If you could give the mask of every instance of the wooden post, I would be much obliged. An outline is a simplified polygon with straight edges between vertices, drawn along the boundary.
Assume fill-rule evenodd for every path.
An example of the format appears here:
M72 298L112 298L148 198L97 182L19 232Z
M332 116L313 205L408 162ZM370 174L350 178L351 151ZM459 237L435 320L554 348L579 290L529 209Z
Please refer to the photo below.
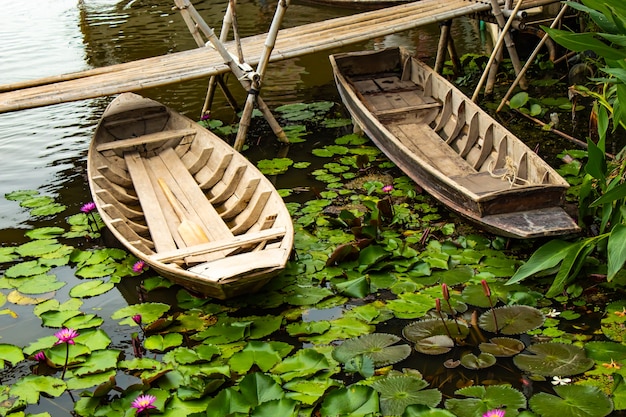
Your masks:
M434 71L438 73L442 73L445 61L447 45L448 45L448 40L450 36L450 31L451 21L447 20L440 24L440 36L434 68L433 67Z
M177 7L182 10L186 10L197 26L203 33L222 57L225 63L241 83L246 90L252 88L255 81L260 82L261 77L252 67L244 62L237 62L217 37L213 29L207 24L188 0L174 0ZM284 132L267 107L262 101L260 97L256 97L260 108L277 137L282 142L288 143L288 140ZM286 10L289 0L285 0L280 3L275 16L272 26L279 25L285 10L283 10L279 12L280 6L284 2ZM271 44L273 48L278 28L274 31L270 31L269 37L272 32L274 37ZM241 148L234 147L238 152ZM269 60L269 53L266 58Z
M506 23L502 25L501 33L495 45L485 70L478 84L472 97L472 101L476 101L481 88L496 57L505 39L511 39L508 31L513 21L514 20L523 0L519 0L512 14ZM519 65L519 59L517 58L517 54L515 50L514 44L506 46L513 62L514 62L512 54L516 55L517 65ZM498 11L497 18L503 19L502 13L496 0L492 0L492 5L495 14L496 8ZM526 88L525 80L520 80L525 82L523 87L521 81L520 84L521 88ZM516 69L516 73L520 72L522 68ZM515 62L513 67L516 67Z
M550 36L546 33L542 38L539 43L535 49L531 54L521 71L508 90L502 99L496 111L499 112L506 103L512 92L521 78L525 73L536 57L542 47ZM564 4L558 14L555 18L550 27L553 28L558 24L566 12L568 8L567 4Z
M258 96L266 69L268 63L274 46L283 17L289 5L290 0L279 0L277 8L265 42L265 47L261 54L257 68L256 75L252 80L252 84L248 92L246 103L243 110L235 142L233 146L235 150L240 150L243 146L251 117L255 104L258 100ZM282 142L288 143L288 140L281 128L282 137L276 134Z

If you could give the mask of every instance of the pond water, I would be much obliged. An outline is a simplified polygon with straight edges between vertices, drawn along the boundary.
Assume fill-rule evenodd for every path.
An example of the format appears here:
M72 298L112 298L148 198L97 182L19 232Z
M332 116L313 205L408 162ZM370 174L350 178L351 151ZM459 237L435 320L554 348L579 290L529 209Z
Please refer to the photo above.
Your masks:
M0 35L1 84L9 83L125 62L197 47L183 21L169 1L132 0L119 2L107 0L31 0L26 2L5 2ZM90 200L86 179L85 161L89 142L97 121L111 96L0 115L0 147L3 167L0 173L0 238L4 247L25 241L24 230L64 223L64 216L79 212L81 205ZM332 78L326 52L270 64L261 95L271 108L295 102L330 101L340 103ZM403 45L414 51L418 57L432 64L436 52L439 28L434 25L346 47L341 50L357 50L383 46ZM140 92L197 119L206 93L207 80L198 80ZM0 342L21 346L50 333L32 313L32 306L10 306L18 316L0 315ZM36 190L69 207L63 215L32 220L27 210L1 197L15 190ZM265 1L241 0L238 4L239 29L242 36L265 32L272 20L273 6ZM283 25L289 27L346 15L358 11L295 1L287 11ZM459 55L468 52L484 53L489 44L471 19L459 19L451 28ZM106 316L138 298L132 289L121 289L85 302L83 309ZM194 5L212 27L219 28L227 1L194 1ZM245 154L253 160L274 157L277 151L276 141L270 137L262 137ZM236 118L219 93L212 108L214 117L230 123ZM304 173L301 177L276 178L276 188L308 187L312 180ZM44 400L32 412L48 412L56 416L68 415L59 403ZM78 282L71 268L56 268L59 277L71 284ZM310 152L313 142L296 147L292 152ZM57 300L67 297L67 290L60 290ZM242 92L235 89L239 99L243 98ZM315 320L314 311L306 320Z

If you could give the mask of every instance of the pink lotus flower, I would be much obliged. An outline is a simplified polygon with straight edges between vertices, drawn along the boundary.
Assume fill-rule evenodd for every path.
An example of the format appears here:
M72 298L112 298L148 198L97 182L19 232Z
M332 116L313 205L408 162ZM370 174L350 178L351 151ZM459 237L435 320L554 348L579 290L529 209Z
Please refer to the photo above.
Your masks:
M67 328L62 328L61 330L54 334L54 336L58 339L56 343L55 344L65 343L70 344L75 344L74 340L79 334L76 330Z
M483 414L483 417L504 417L505 415L505 410L501 409L493 409L495 410L490 410Z
M153 409L157 408L153 405L156 400L155 396L147 394L143 394L138 396L131 404L131 407L136 409L136 413L141 413L149 409Z
M386 185L382 187L382 191L386 193L389 193L393 191L393 186L391 185Z
M142 316L139 314L137 314L132 316L132 319L136 324L141 325L142 321Z
M38 361L38 362L42 362L46 361L46 356L44 352L43 351L39 351L34 355L34 359Z
M133 266L133 271L137 273L142 272L145 268L145 262L141 260L138 260Z
M94 202L90 202L85 204L81 207L81 212L87 214L95 210L96 208L96 206Z

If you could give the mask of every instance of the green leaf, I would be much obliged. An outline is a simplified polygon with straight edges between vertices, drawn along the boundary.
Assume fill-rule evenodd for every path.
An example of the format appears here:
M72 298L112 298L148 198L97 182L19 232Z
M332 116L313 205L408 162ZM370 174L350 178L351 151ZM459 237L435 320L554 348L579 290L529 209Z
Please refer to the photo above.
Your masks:
M513 358L515 365L519 368L532 374L536 374L546 376L567 376L582 373L593 367L594 363L592 359L586 357L585 351L581 348L576 346L550 342L532 345L527 348L528 353L523 353L518 355Z
M577 52L582 52L588 50L592 50L604 58L608 59L617 60L624 59L624 53L607 45L603 42L595 38L594 33L573 33L568 31L541 26L541 27L554 41L568 49Z
M4 275L8 278L16 278L33 276L45 273L50 270L50 267L45 265L41 265L37 260L22 262L12 266L6 270Z
M159 334L157 335L152 335L145 339L144 346L146 349L155 351L162 352L181 345L183 341L182 335L178 333L168 333L164 336Z
M254 372L245 376L239 384L239 389L245 400L253 407L266 402L280 399L284 396L284 392L281 386L269 376L258 372Z
M558 396L545 393L539 393L530 398L529 404L533 411L544 417L561 417L565 416L580 417L603 417L609 415L613 410L613 406L610 400L598 387L587 385L565 385L553 387Z
M24 360L24 355L21 348L10 344L1 343L0 346L0 366L4 367L4 362L10 362L14 366L20 361Z
M589 206L591 208L601 206L605 204L609 204L614 201L619 200L626 197L626 183L622 183L614 187L609 190L600 197L592 202Z
M566 255L556 276L552 284L546 293L546 297L553 297L563 292L567 283L571 281L577 274L580 270L587 257L595 248L597 241L605 237L601 234L600 236L576 242L572 246Z
M114 283L109 282L105 282L101 280L92 280L77 285L72 288L69 293L70 297L81 298L86 298L95 296L103 294L109 291L115 287Z
M511 98L509 102L509 106L513 109L517 109L522 107L528 102L529 96L527 92L520 92L511 97Z
M329 393L325 398L321 407L321 417L362 416L379 412L379 398L375 390L369 387L361 385L351 385L351 386L335 390Z
M362 298L366 296L370 293L370 287L368 278L366 276L362 276L354 279L336 283L335 287L338 291L340 293L353 298Z
M11 390L12 395L19 397L29 404L37 404L41 393L44 393L52 397L59 397L66 389L66 385L63 380L49 376L44 376L28 375L20 379L12 385Z
M577 249L577 242L571 243L559 240L551 240L537 249L525 264L523 264L507 282L507 285L513 284L519 282L528 277L537 273L554 267L560 262L572 251Z
M432 407L436 407L441 401L442 397L442 393L436 389L422 390L429 384L422 379L409 375L400 375L402 376L389 377L375 381L372 386L379 394L381 410L385 416L396 415L401 415L408 406L414 404L423 404Z
M291 351L291 346L285 343L279 342L268 342L250 341L243 350L234 354L230 359L229 363L234 371L242 374L248 371L253 365L257 365L260 369L266 372L282 360L283 354L287 348Z
M607 281L611 281L623 266L626 261L626 226L622 223L614 226L609 236L607 248L608 262Z
M401 338L392 334L378 333L374 333L347 340L334 349L332 354L334 359L340 362L345 363L357 355L365 355L369 357L373 360L376 367L384 366L399 362L407 358L411 354L411 349L409 345L404 344L396 346L391 346L401 340Z
M295 378L301 378L310 376L322 370L329 369L330 365L326 356L312 349L301 349L294 355L287 358L272 368L271 373L280 375L283 381L289 381Z
M489 410L506 408L506 414L517 415L517 410L526 408L526 400L523 394L519 391L511 387L502 385L487 386L477 385L459 389L455 391L455 395L468 397L470 398L454 398L446 400L445 404L445 408L451 411L458 417L471 417L480 416L484 414Z

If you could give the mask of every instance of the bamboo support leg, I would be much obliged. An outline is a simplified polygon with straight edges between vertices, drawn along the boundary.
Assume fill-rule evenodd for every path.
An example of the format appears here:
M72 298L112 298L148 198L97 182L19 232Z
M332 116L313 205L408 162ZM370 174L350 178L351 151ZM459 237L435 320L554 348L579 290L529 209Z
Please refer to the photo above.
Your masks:
M549 38L549 35L546 33L541 40L535 49L531 54L521 71L508 90L505 95L502 99L496 111L499 112L508 100L512 92L521 78L525 73L536 57L542 47ZM567 4L564 4L558 14L555 18L550 27L553 28L558 24L566 12L568 8Z
M446 49L450 35L450 30L451 22L449 19L448 21L442 22L440 26L440 36L434 68L433 67L434 71L438 73L442 73L445 61L446 53Z
M503 51L500 47L497 52L494 60L492 64L488 70L488 76L486 81L484 95L490 95L493 91L496 80L499 67L503 56Z
M462 65L457 53L454 42L453 37L450 35L448 38L447 48L448 50L448 54L450 57L453 67L454 74L457 76L461 76L464 73Z
M491 0L494 16L503 33L505 45L513 66L517 75L520 73L522 68L516 48L508 29L516 17L521 6L522 0L518 0L517 4L507 22L503 15L497 0ZM520 87L525 91L528 87L526 79L522 77L519 83Z

